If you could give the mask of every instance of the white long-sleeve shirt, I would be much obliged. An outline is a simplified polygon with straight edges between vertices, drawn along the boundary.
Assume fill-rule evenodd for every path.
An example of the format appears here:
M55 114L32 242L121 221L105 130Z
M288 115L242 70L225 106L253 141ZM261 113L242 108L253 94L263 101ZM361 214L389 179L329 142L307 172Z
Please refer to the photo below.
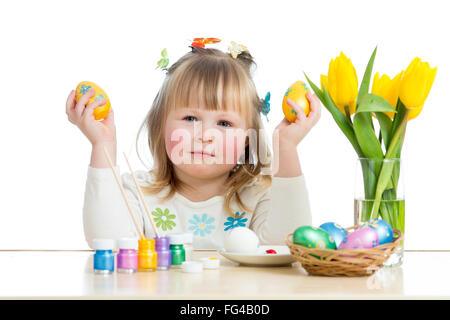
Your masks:
M232 198L231 207L236 214L236 218L230 217L223 205L225 196L215 196L205 201L195 202L189 200L177 192L172 198L164 202L158 199L169 191L168 186L157 195L145 195L145 200L151 211L160 236L172 233L188 232L193 233L192 249L222 249L225 233L235 227L242 226L248 227L256 233L259 238L261 244L285 244L285 237L301 225L311 225L311 213L308 195L304 175L288 178L272 177L272 185L265 191L255 180L238 190L241 200L254 212L244 212ZM93 238L108 238L116 240L122 237L131 237L140 238L120 189L110 168L95 168L88 166L83 212L83 218L85 237L91 249ZM130 204L138 221L147 238L154 238L154 231L140 198L131 173L120 174L120 167L116 166L116 171L121 181ZM152 173L144 171L135 171L136 178L140 185L146 185L152 178Z

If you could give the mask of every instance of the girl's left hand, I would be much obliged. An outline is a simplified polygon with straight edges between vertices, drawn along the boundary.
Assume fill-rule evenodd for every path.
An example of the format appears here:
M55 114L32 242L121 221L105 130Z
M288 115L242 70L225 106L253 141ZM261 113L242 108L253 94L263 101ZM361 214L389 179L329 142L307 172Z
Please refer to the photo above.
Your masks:
M302 108L298 106L295 102L288 98L287 102L295 111L297 115L295 122L290 123L285 117L274 130L274 136L278 130L279 147L295 148L317 122L320 118L321 112L321 103L317 96L308 91L306 96L310 104L310 113L306 116Z

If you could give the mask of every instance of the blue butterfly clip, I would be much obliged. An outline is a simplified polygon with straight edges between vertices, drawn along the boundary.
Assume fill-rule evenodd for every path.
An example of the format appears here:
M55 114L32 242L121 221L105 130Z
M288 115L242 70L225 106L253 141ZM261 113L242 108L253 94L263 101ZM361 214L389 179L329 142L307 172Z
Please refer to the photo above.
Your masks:
M266 117L267 121L269 121L267 115L270 111L270 92L267 92L267 93L263 102L263 105L261 111Z

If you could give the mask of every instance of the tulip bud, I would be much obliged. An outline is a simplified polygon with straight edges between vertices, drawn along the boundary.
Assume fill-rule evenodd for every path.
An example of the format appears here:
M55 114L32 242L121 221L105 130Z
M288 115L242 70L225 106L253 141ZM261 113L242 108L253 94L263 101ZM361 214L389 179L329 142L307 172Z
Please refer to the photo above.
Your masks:
M349 114L355 113L356 105L356 101L358 93L358 81L356 71L350 59L348 59L341 51L341 55L330 61L328 73L327 89L329 92L332 99L338 108L345 114L345 107L349 108Z
M436 75L437 67L431 69L427 62L422 62L420 58L416 57L410 64L405 72L400 85L399 98L407 109L421 109L430 91Z
M396 109L399 93L400 85L402 78L404 72L403 71L398 74L392 79L387 75L383 75L380 77L378 72L375 74L372 85L372 93L380 96L386 100ZM394 116L394 112L386 112L386 116L387 114L392 120Z

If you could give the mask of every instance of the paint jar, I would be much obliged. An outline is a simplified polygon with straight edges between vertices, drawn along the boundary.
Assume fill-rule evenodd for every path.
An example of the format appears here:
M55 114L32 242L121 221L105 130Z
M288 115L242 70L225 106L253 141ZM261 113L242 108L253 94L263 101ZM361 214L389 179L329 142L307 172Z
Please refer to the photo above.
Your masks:
M173 267L180 268L182 264L186 259L185 258L185 250L183 245L185 239L184 234L178 233L174 234L169 235L170 244L170 248L172 259L171 257Z
M136 250L138 246L138 241L134 238L122 238L118 240L118 247L119 251L117 255L117 268L118 272L125 273L133 273L137 271L138 267L138 255Z
M151 239L141 238L138 242L138 271L155 271L157 268L157 254L155 250L155 240Z
M203 263L196 261L186 261L182 263L182 270L183 272L192 273L198 273L203 271Z
M204 257L206 258L201 258L200 261L201 262L203 263L203 268L206 269L218 269L220 265L220 261L218 258L214 257Z
M93 239L93 247L95 251L93 258L93 268L95 273L105 274L109 274L114 272L114 255L113 251L114 245L114 239Z
M169 247L169 239L166 235L161 237L156 237L154 238L155 242L155 250L157 254L158 259L157 260L157 269L160 270L167 270L170 268L171 264L171 251Z

